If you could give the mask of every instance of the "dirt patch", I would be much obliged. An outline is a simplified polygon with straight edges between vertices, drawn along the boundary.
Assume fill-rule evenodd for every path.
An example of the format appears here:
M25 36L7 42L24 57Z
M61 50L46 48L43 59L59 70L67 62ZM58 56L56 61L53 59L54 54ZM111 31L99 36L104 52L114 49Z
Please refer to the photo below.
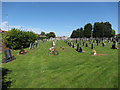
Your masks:
M94 55L90 55L93 56L100 56L109 55L107 54L98 54Z

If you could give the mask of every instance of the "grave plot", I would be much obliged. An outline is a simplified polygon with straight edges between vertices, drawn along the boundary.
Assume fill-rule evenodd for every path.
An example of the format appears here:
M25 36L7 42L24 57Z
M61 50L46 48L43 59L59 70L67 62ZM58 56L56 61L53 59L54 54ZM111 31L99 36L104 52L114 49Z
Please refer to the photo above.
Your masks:
M7 63L16 59L14 56L14 54L13 56L10 49L6 49L4 52L5 56L2 60L1 62L3 63Z

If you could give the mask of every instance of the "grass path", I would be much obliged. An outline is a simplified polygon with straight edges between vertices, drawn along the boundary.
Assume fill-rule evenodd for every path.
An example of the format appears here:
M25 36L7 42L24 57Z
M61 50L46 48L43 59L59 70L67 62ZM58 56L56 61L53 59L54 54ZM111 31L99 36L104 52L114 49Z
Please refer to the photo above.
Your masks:
M100 53L109 54L105 56L90 56L92 50L88 47L81 46L85 52L86 53L79 53L62 41L57 41L56 46L57 50L60 52L59 55L54 56L50 56L48 50L49 52L49 49L52 44L52 42L47 42L45 43L39 42L39 47L33 50L28 52L26 55L20 56L17 55L19 51L17 51L13 52L15 56L17 59L14 61L6 64L2 64L2 67L10 70L13 72L8 73L7 76L7 80L8 80L12 81L11 88L113 88L118 87L118 58L117 54L118 52L117 50L113 50L109 48L112 45L107 44L107 47L96 47L97 54L98 53ZM65 51L61 50L60 46L65 46Z

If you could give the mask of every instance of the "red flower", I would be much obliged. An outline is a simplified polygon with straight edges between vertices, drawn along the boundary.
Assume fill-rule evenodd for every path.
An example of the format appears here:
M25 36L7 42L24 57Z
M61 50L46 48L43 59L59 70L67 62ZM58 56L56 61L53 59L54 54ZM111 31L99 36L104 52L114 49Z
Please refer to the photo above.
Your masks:
M6 57L3 58L6 59Z

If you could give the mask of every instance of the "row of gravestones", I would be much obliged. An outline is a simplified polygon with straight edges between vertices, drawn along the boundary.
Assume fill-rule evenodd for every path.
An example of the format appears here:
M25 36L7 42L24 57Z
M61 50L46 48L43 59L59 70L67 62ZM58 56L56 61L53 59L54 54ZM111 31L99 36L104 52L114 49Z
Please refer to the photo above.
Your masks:
M35 48L35 46L38 47L38 42L36 40L35 43L30 43L30 45L29 49L31 50Z
M112 47L111 47L112 49L117 49L116 45L117 46L117 43L118 41L113 40L113 44L112 44ZM77 44L77 46L80 44L80 45L83 45L84 46L85 45L86 47L88 47L88 44L86 43L86 45L85 45L85 40L80 40L80 43L79 44ZM91 45L91 49L94 49L94 44L93 43L95 43L95 40L88 40ZM96 40L97 46L99 46L100 45L100 40ZM104 43L104 40L102 40L102 46L105 47L106 44ZM73 40L76 43L78 42L77 39L76 40ZM110 43L110 40L108 40L108 43ZM70 42L70 46L71 46L71 42ZM74 43L72 47L74 47ZM92 45L91 42L92 42ZM92 41L93 41L93 42ZM105 41L106 42L106 41Z
M74 43L66 41L63 42L67 43L70 47L75 48L76 47ZM83 53L83 51L81 47L80 48L78 43L77 45L77 47L76 51Z

